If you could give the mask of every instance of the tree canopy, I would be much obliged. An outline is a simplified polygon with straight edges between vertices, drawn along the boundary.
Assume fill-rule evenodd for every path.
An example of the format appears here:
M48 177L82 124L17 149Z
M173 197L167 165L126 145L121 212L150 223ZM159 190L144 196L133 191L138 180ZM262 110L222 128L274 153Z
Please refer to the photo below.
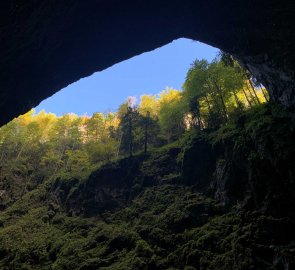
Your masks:
M266 89L262 86L230 56L223 54L210 63L205 60L196 60L189 69L182 90L168 88L156 95L143 94L137 105L135 97L130 97L121 105L117 111L105 114L98 112L89 117L76 115L71 113L60 116L42 111L37 114L32 110L0 128L0 185L6 185L8 181L21 182L20 189L12 192L20 194L31 188L30 185L37 185L39 181L29 182L32 178L41 180L45 177L57 174L63 174L80 175L86 173L93 166L121 157L140 152L145 152L176 140L189 129L215 129L228 123L243 111L254 106L269 100Z

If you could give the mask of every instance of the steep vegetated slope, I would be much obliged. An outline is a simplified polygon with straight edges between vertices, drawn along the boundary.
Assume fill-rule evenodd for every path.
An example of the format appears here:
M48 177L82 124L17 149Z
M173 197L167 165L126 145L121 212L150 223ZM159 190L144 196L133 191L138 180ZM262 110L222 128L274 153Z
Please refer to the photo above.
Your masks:
M267 105L254 108L216 131L192 131L187 133L178 141L145 155L138 155L106 164L83 178L62 175L47 179L25 194L0 214L0 269L174 269L290 269L294 269L295 265L295 185L294 181L295 169L294 163L295 157L295 120L292 113Z

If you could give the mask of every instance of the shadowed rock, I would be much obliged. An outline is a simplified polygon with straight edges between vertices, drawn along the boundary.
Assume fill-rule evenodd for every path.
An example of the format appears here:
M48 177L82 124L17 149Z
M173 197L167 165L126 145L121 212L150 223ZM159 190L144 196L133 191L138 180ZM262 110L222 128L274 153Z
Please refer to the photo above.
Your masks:
M43 100L69 84L131 57L166 44L177 38L184 37L198 40L217 47L236 56L254 75L260 79L269 90L272 100L290 107L295 104L294 89L294 39L294 2L286 0L256 1L227 0L223 1L177 0L172 1L138 0L122 1L118 0L60 1L30 1L11 0L1 3L0 30L0 105L1 117L0 124L4 124L16 116L29 110Z

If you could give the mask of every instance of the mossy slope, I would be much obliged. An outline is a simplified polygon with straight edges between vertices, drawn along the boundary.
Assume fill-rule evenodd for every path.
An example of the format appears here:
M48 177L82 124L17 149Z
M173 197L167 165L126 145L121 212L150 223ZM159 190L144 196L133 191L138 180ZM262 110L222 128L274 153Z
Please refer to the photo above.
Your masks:
M146 156L140 155L108 164L95 171L85 180L68 177L58 177L46 180L35 189L27 193L20 199L0 214L0 269L88 269L227 269L295 269L294 168L294 120L291 113L276 112L274 108L263 107L254 112L249 112L221 130L204 133L190 133L179 142L153 152Z

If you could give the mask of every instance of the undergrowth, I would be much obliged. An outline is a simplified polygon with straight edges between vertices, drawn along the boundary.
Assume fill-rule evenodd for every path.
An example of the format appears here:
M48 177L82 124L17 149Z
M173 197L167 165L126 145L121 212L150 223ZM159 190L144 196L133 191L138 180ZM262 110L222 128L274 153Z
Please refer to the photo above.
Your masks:
M291 220L276 218L258 211L249 211L238 204L227 206L222 204L209 194L199 191L193 186L182 183L181 166L185 153L197 141L204 140L213 146L229 142L234 145L234 149L251 152L250 142L256 142L259 150L255 155L265 156L267 150L281 156L286 153L281 149L290 149L294 142L289 134L295 131L294 118L287 112L278 114L277 109L265 105L245 113L239 118L216 131L192 131L186 134L178 141L151 152L147 155L140 155L132 158L140 160L139 172L141 176L151 177L159 173L172 156L180 166L164 174L158 180L158 184L143 187L138 181L136 194L127 204L118 209L89 217L71 213L59 202L55 185L58 177L60 188L62 182L69 183L75 179L75 190L70 191L69 197L88 181L90 170L81 175L60 175L47 180L0 213L0 269L6 270L17 269L38 269L43 270L78 269L82 270L99 269L184 269L188 270L199 269L233 269L237 270L248 269L275 269L289 260L289 265L295 262L295 241L285 245L276 240L268 241L272 238L277 239L287 237L279 230L292 225ZM110 170L121 162L115 161L95 169L100 171L106 166ZM273 253L277 259L277 267L272 263Z

